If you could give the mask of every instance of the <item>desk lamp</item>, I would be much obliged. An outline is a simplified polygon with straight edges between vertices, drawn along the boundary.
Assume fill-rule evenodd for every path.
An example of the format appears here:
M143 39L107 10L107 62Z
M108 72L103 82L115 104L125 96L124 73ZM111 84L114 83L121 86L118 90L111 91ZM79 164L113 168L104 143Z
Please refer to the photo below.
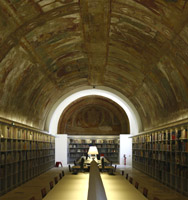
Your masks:
M90 146L89 148L88 155L92 155L91 156L94 161L96 155L98 154L98 150L96 146Z

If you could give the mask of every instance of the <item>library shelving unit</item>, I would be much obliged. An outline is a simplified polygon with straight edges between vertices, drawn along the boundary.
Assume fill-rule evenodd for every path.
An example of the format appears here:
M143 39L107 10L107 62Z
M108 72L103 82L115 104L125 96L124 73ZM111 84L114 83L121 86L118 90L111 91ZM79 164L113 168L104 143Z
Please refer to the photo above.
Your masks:
M179 125L181 126L171 127L167 129L163 129L156 131L144 133L133 137L132 143L133 157L133 167L153 177L159 181L165 184L183 194L188 196L188 126L184 125L185 126Z
M108 137L110 136L99 137L93 136L95 137L90 136L86 137L82 136L78 137L79 136L71 136L69 137L68 138L68 161L69 163L73 163L76 160L82 156L87 154L89 147L93 145L96 146L100 155L104 155L109 161L112 161L112 163L119 163L119 136L114 136Z
M32 129L0 122L0 196L6 193L16 187L46 171L54 166L55 160L55 140L54 136L34 130Z

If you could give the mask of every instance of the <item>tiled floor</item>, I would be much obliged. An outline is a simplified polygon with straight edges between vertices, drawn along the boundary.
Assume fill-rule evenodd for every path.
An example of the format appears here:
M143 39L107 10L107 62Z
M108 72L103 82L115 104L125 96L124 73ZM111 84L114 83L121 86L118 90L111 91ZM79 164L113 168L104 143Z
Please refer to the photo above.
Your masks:
M188 198L160 183L156 180L137 170L129 166L117 166L117 171L116 173L120 174L123 169L124 173L124 177L127 172L129 176L133 177L133 188L134 186L135 181L139 181L139 191L142 192L145 186L148 190L148 199L153 200L154 195L155 196L157 197L161 200L188 200ZM41 200L41 188L46 187L48 193L50 189L49 187L49 183L52 179L54 182L54 177L59 175L59 172L60 174L63 169L65 173L65 176L70 174L69 170L68 172L68 167L63 167L65 168L58 167L60 168L53 168L47 172L42 174L39 176L31 180L17 188L11 191L3 196L0 197L1 200L28 200L30 197L35 196L36 200ZM71 191L66 191L69 192ZM67 199L70 200L72 199Z

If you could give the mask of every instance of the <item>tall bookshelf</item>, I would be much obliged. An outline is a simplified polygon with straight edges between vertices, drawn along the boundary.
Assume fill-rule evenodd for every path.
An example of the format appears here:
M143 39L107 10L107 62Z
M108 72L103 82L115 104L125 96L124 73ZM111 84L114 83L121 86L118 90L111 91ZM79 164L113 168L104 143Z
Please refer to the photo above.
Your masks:
M119 136L107 137L109 136L103 137L91 137L93 136L86 137L82 136L78 137L70 136L72 137L68 137L68 161L69 163L73 163L73 162L82 156L87 154L90 145L91 147L92 145L97 146L98 151L100 155L104 155L108 160L112 161L112 163L119 163Z
M4 194L27 181L53 167L55 162L55 137L38 131L23 127L19 126L14 126L10 124L2 123L0 121L0 196Z
M132 148L133 152L133 167L140 170L181 193L188 196L188 126L176 126L178 127L173 127L143 134L135 136L133 138Z

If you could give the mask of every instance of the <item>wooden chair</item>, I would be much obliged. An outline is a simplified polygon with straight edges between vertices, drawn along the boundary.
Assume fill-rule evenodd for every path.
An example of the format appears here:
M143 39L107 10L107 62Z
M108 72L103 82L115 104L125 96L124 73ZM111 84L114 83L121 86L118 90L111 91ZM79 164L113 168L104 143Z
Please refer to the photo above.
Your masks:
M76 165L72 166L71 170L72 174L78 174L78 170L79 172L81 168L80 166L74 166Z
M135 182L135 188L138 189L139 185L139 183L137 182Z
M60 164L62 168L63 167L62 162L58 161L57 163L56 161L55 167L59 167Z
M113 173L114 171L114 167L110 165L109 166L105 166L104 159L103 157L101 160L101 166L99 166L99 170L102 172L107 172L112 175L115 173Z
M97 154L97 160L100 160L100 154Z
M35 197L34 196L29 199L30 200L35 200Z
M50 188L50 190L53 189L54 185L53 186L53 181L51 181L49 182Z
M55 184L59 183L58 182L58 177L54 177Z
M128 180L128 172L126 175L126 179Z
M132 185L133 181L133 178L131 177L129 179L129 181Z
M143 194L146 198L148 195L148 189L147 188L143 188Z
M159 198L155 197L154 196L153 200L161 200Z
M77 174L79 172L83 172L88 171L88 166L85 166L84 163L85 162L84 158L81 158L81 161L79 165L76 165L72 166L72 168L73 174Z
M42 188L41 191L42 198L44 198L46 196L47 192L46 193L46 188Z
M69 164L69 172L72 172L71 166Z
M115 165L114 170L115 173L116 171L117 165Z
M63 174L59 173L59 179L62 179L62 175Z

